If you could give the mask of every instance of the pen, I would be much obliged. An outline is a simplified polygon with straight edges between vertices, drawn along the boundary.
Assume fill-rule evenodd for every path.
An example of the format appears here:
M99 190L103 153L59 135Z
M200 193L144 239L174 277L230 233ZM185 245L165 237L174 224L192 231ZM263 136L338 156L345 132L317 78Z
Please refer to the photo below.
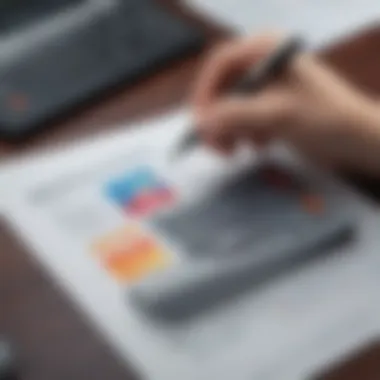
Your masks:
M242 94L251 93L261 89L270 81L271 81L281 74L291 60L303 47L303 42L301 38L297 37L292 37L287 39L265 59L252 67L244 77L233 86L230 92ZM182 156L200 144L200 139L194 128L185 135L176 147L175 153L175 157Z

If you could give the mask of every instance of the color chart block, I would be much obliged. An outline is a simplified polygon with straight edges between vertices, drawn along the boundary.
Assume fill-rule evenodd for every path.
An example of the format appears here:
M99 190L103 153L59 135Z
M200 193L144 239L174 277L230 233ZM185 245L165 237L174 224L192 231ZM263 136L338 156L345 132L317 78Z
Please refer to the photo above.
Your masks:
M162 246L152 236L135 226L127 226L109 234L97 240L93 245L93 250L95 255L102 265L113 278L120 282L133 282L138 280L153 272L166 267L170 262L170 256Z

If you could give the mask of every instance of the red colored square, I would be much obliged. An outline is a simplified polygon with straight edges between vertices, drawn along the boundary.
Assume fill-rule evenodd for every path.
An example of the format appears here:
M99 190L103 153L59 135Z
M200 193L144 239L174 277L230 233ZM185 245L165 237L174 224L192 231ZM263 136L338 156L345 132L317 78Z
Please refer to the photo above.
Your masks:
M159 209L167 205L171 204L174 200L173 193L169 189L165 188L158 188L156 189L146 190L135 197L125 208L126 212L134 217L145 217L155 212Z

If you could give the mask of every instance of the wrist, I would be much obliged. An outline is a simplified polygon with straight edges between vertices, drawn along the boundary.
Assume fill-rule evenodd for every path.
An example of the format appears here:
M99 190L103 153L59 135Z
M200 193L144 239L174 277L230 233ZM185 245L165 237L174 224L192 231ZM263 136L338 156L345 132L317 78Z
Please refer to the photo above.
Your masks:
M356 107L351 107L348 111L346 122L353 140L352 149L352 156L354 161L351 166L357 171L364 172L365 174L380 178L380 109L376 103L370 99L362 99L358 102Z

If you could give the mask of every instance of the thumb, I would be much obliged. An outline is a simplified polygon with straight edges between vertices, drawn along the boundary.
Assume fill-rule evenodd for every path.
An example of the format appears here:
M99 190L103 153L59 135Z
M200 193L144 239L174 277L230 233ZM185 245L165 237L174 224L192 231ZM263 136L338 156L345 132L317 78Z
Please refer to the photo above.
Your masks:
M202 111L197 117L197 123L200 133L209 141L229 138L234 139L255 139L255 137L267 133L276 135L281 127L281 124L286 123L293 117L292 106L290 97L278 90L269 90L257 96L245 97L232 97L222 99L211 105Z

